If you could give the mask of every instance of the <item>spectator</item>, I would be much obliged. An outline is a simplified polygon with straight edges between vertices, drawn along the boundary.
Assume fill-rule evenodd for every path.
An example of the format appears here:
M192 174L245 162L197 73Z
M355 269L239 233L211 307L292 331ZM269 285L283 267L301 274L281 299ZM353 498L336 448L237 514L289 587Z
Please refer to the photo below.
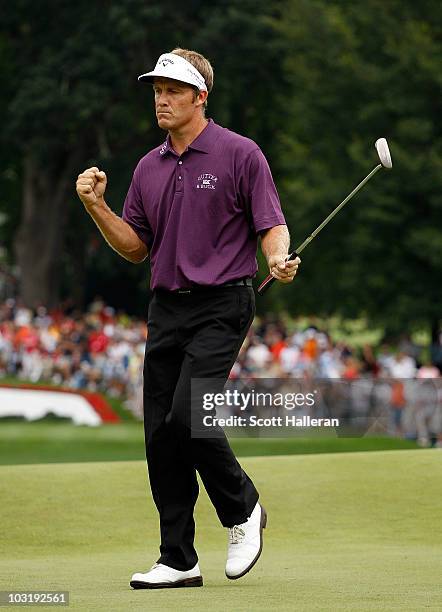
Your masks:
M333 342L327 334L315 325L287 331L286 323L272 316L256 322L249 332L231 372L231 379L279 378L311 380L322 379L345 381L345 385L326 386L327 397L343 405L339 389L348 388L347 404L354 407L365 392L371 403L370 411L380 401L390 412L395 434L419 438L422 444L428 439L436 444L442 443L440 428L442 398L416 402L416 380L434 379L440 381L440 370L428 360L417 369L417 354L409 337L403 335L399 346L403 348L395 356L392 345L384 343L379 349L377 359L372 346L364 345L360 353L343 342ZM50 313L43 305L33 312L10 299L0 305L0 376L17 376L24 380L35 382L42 381L66 386L74 389L105 392L125 400L127 407L140 417L142 377L142 366L147 329L145 323L122 312L117 313L100 298L96 298L86 312L80 314L69 301ZM417 405L419 410L407 417L407 410L414 410ZM403 349L408 347L413 349L413 356ZM379 380L379 390L370 381ZM393 377L393 385L387 378L383 384L384 377ZM382 383L387 394L383 396Z

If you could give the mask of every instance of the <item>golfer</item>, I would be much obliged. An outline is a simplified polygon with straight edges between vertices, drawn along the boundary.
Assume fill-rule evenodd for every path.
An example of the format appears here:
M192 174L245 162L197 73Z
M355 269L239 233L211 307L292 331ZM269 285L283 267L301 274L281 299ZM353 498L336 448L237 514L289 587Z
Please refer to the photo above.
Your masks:
M122 218L116 215L105 202L106 174L97 167L89 168L78 176L77 192L86 209L111 247L130 262L139 263L150 257L152 298L148 312L148 333L144 369L144 423L147 461L152 495L159 513L161 540L159 559L148 572L133 574L130 584L133 588L160 588L202 586L203 582L194 545L194 508L198 495L197 470L221 523L228 531L227 578L236 579L247 573L259 558L262 548L262 531L266 524L266 512L258 501L258 491L235 457L225 436L198 438L190 434L191 379L213 379L226 381L253 319L255 308L252 280L257 270L256 252L258 239L272 275L284 284L292 281L301 260L288 261L289 235L269 167L261 150L253 141L223 128L205 115L208 95L213 85L213 70L208 60L194 51L176 49L160 56L154 70L137 78L153 85L157 122L168 134L165 142L145 155L135 169L124 205Z

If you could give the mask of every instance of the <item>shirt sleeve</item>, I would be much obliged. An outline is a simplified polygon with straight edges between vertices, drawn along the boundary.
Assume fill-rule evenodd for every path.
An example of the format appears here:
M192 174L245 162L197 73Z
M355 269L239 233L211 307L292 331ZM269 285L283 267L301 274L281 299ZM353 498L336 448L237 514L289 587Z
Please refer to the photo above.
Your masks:
M138 165L134 172L130 186L123 207L122 219L129 224L139 237L147 246L150 250L153 240L153 232L147 218L143 203L139 181L139 167Z
M278 225L286 225L279 198L267 160L261 150L257 148L249 154L245 164L245 179L244 188L248 215L251 219L256 233Z

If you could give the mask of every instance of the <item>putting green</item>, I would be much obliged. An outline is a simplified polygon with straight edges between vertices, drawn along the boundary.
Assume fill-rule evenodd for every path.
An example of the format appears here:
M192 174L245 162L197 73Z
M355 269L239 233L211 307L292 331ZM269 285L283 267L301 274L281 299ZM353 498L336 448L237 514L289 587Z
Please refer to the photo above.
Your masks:
M197 545L205 584L204 588L155 591L132 591L127 584L133 571L145 571L157 558L158 520L147 486L146 468L144 462L120 462L0 466L1 522L0 590L70 590L70 608L86 611L181 610L241 611L278 610L328 611L341 610L440 610L442 563L440 484L442 480L442 456L440 450L403 451L244 458L242 463L257 485L269 517L262 558L249 575L233 583L224 578L226 536L203 489L197 507Z
M51 421L31 423L13 420L9 422L2 421L0 425L0 465L72 462L143 460L145 456L143 427L142 423L122 423L102 426L94 428L85 426L74 426L70 423ZM338 438L317 436L313 437L300 437L293 438L231 438L230 442L237 456L282 455L404 449L418 448L415 442L391 437L368 437Z

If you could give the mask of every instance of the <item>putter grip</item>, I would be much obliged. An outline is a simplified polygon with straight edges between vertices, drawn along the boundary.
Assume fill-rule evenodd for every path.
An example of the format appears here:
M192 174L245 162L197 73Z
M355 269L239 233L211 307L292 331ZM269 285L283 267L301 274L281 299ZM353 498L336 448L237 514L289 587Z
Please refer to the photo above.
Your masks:
M257 290L258 295L263 295L273 284L276 280L270 273L259 286ZM292 252L287 258L286 261L292 260L297 259L295 258L299 256L296 252Z

